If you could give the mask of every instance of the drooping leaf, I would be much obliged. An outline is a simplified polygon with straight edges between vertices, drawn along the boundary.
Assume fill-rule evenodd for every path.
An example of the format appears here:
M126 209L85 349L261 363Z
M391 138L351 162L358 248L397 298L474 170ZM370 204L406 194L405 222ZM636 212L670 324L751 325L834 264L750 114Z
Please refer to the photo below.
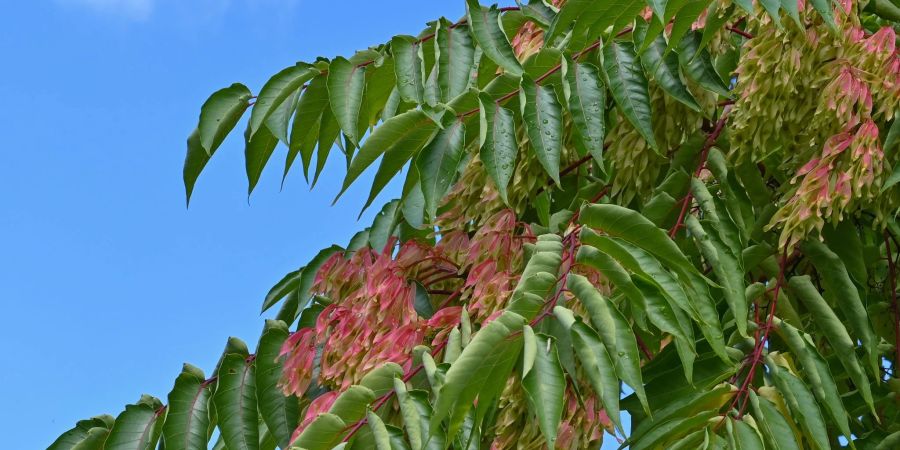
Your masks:
M566 71L564 78L565 83L566 103L570 112L577 135L576 141L581 148L582 154L590 154L599 165L603 168L603 143L605 135L605 120L606 92L601 80L598 68L590 63L584 63L567 61L564 66Z
M255 377L255 384L259 413L269 432L281 448L287 448L291 434L299 422L299 404L298 399L292 396L286 396L278 385L282 375L282 363L279 356L282 345L289 335L288 325L280 321L267 320L257 350Z
M860 340L868 358L868 367L875 380L880 380L880 368L879 370L877 343L868 314L857 289L851 279L846 267L837 254L832 251L823 243L816 240L808 240L801 245L802 252L808 256L819 274L825 289L825 296L831 299L836 304L843 314L849 330Z
M344 58L338 57L329 64L327 83L330 105L338 124L351 143L358 146L360 142L359 129L359 119L365 87L365 66L355 64Z
M648 415L650 414L641 373L641 365L636 338L624 316L608 299L604 298L588 280L582 276L575 274L569 274L567 286L580 301L588 312L592 324L598 332L609 355L616 355L614 360L617 376L634 389Z
M204 450L208 447L210 423L210 411L212 395L212 383L207 382L201 370L186 363L181 373L177 378L174 386L168 397L169 404L167 416L162 431L167 450Z
M299 63L281 71L268 80L262 88L254 105L249 122L246 140L251 140L262 127L266 120L274 111L281 104L292 94L298 91L304 83L310 80L320 72L318 68L303 63Z
M754 417L759 425L763 435L768 441L772 448L778 450L800 450L788 421L776 407L775 405L765 398L759 397L752 390L748 393L752 408Z
M283 298L293 292L299 286L303 270L302 268L288 273L277 283L273 286L267 294L262 306L261 314Z
M471 34L467 25L459 25L455 26L445 19L441 19L437 23L434 41L436 47L435 51L437 55L438 85L441 92L441 100L446 103L465 92L468 88L474 63L475 49Z
M554 447L557 439L557 431L562 416L566 383L563 370L560 364L556 348L552 341L543 335L535 335L534 361L530 371L524 374L522 382L532 410L536 413L541 431L549 447ZM531 330L528 326L525 330Z
M200 137L199 128L196 128L187 139L187 150L185 160L183 167L183 179L185 187L186 199L186 205L189 206L192 193L197 179L204 168L210 159L210 155L205 150L202 146Z
M375 129L365 142L348 167L343 185L338 197L380 156L384 155L385 160L391 159L389 166L399 169L412 155L415 151L424 146L437 127L428 115L421 110L415 109L393 117ZM394 172L387 171L383 174L393 176ZM381 186L385 185L388 180L381 180Z
M248 180L248 196L252 193L258 182L264 168L278 143L278 139L263 124L251 138L249 127L245 133L245 158L246 172Z
M582 322L575 322L571 328L572 343L579 360L592 387L599 397L607 414L620 432L624 435L625 432L621 422L619 404L620 389L614 362L602 341L595 331Z
M514 173L518 151L516 137L514 118L512 111L502 107L487 94L482 93L479 98L480 106L480 157L488 174L491 178L504 202L508 202L507 193L507 187Z
M374 448L377 450L392 450L391 440L387 429L383 421L377 414L370 410L367 413L367 423L373 435L375 444Z
M103 448L110 450L154 450L161 433L167 410L157 398L144 395L138 403L127 405L124 411L118 415Z
M231 450L257 450L259 442L258 417L255 377L255 366L253 358L236 353L225 354L217 374L217 386L214 396L215 407L218 415L218 424L227 447Z
M289 139L289 150L286 158L283 179L286 177L297 155L301 155L304 177L307 177L313 153L319 138L325 130L323 126L331 116L328 100L328 93L325 75L320 75L313 79L303 93L298 102L294 116ZM328 147L332 146L329 142Z
M863 399L869 406L875 415L875 411L869 381L860 365L855 353L856 346L843 323L820 295L817 288L813 284L808 276L795 276L790 279L788 284L794 294L801 299L814 318L815 323L834 350L837 358L845 368L850 378L857 387Z
M700 49L699 45L702 38L698 32L694 31L688 33L680 43L678 53L680 63L685 70L685 74L704 88L719 95L730 98L731 94L712 64L710 55L707 49Z
M641 65L647 73L651 74L658 85L668 94L694 111L700 112L700 107L696 100L682 80L679 69L678 55L673 52L666 53L667 44L663 36L659 34L640 55ZM639 42L643 42L646 35L647 23L638 19L634 34L635 46Z
M71 450L82 443L89 439L91 430L98 428L104 428L108 430L114 424L115 418L108 415L104 415L78 421L74 427L60 435L48 448L48 450Z
M467 17L475 40L486 56L503 68L505 72L517 77L522 74L523 70L501 25L501 18L499 9L494 5L487 7L481 6L478 0L467 0Z
M622 41L612 40L603 47L603 66L606 82L613 98L624 117L629 121L652 148L659 150L653 133L652 120L652 113L648 88L648 83L640 66L632 43Z
M801 380L792 374L788 369L778 366L769 354L766 365L772 375L779 390L796 419L794 420L802 426L808 443L814 448L820 450L827 450L831 447L828 441L828 433L820 410L812 393Z
M451 187L463 158L466 128L464 122L459 119L454 119L450 124L446 124L423 150L416 160L416 167L418 171L425 202L425 206L430 218L434 218L440 201L448 192Z
M328 413L323 413L316 417L291 444L292 448L300 448L306 450L330 450L336 446L342 439L342 432L347 425L338 416Z
M432 433L438 432L444 419L450 417L446 435L454 436L459 430L476 397L479 397L479 405L490 404L506 383L507 378L520 352L521 346L519 339L508 339L513 332L521 329L525 321L523 317L511 312L506 312L479 331L446 373L443 384L438 392L430 427Z
M391 50L394 57L394 67L397 83L398 94L403 101L422 104L424 99L424 70L419 41L413 37L401 35L391 39Z
M249 105L249 101L252 95L247 87L239 83L235 83L230 86L217 91L210 96L201 108L198 128L200 135L200 144L210 157L234 127Z
M531 148L535 153L537 158L553 180L560 186L559 173L560 156L562 149L562 121L561 106L554 90L550 87L539 85L526 74L522 78L520 93L520 100L521 112Z
M372 389L361 385L352 385L342 392L337 398L328 412L340 417L343 422L348 423L354 423L366 417L370 405L376 400L376 396Z

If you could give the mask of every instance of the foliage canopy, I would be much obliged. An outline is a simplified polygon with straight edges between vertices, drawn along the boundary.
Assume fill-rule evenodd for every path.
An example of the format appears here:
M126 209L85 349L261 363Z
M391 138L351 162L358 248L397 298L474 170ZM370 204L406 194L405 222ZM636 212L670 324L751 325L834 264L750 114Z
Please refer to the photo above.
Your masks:
M897 297L900 178L900 61L896 49L900 9L895 0L649 0L537 0L502 8L468 0L465 18L434 20L417 36L401 35L350 56L297 63L274 75L256 94L239 83L213 93L201 108L198 126L189 138L183 175L188 201L201 170L250 109L244 136L249 196L280 142L287 147L283 175L298 167L314 186L329 161L344 160L343 192L377 162L367 209L392 178L404 176L402 196L385 204L371 226L354 235L346 247L331 246L277 283L263 301L263 312L280 304L275 319L267 320L255 351L232 337L211 377L186 363L166 404L148 395L119 414L83 420L52 444L51 449L202 449L219 430L215 447L237 450L286 449L597 448L605 435L633 449L900 448L900 314ZM632 417L630 430L622 426L622 410Z

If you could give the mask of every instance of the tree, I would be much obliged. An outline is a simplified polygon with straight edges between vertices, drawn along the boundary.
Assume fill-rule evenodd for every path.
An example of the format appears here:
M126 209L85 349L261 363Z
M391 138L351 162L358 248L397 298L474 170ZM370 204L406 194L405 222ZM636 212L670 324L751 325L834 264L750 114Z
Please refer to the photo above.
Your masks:
M267 320L255 352L232 338L211 377L186 363L166 404L147 395L114 418L104 415L80 422L50 446L54 449L204 449L218 428L217 448L244 450L283 448L597 448L605 433L636 449L667 448L887 449L900 447L900 313L897 296L900 125L894 116L900 101L900 58L897 53L897 0L830 1L540 1L500 8L468 0L465 18L435 20L416 36L402 35L351 56L297 63L276 74L255 94L239 83L215 92L201 108L198 127L189 137L184 178L188 201L201 170L249 109L244 135L249 195L280 141L286 145L285 177L299 155L303 175L315 185L335 144L346 160L344 190L380 159L366 209L393 177L405 176L401 197L384 205L371 226L353 236L346 248L331 246L277 283L263 301L263 311L281 304L274 320ZM621 422L622 409L632 416L629 430Z

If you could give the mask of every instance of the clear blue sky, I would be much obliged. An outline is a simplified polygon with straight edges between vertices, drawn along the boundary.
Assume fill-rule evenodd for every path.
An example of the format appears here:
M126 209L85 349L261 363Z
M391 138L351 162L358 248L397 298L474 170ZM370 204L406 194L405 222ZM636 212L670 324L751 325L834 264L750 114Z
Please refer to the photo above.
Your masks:
M229 335L239 336L254 347L264 321L257 315L262 298L274 282L331 243L345 244L353 233L369 224L374 210L355 222L369 183L361 179L336 207L329 207L342 175L335 165L311 194L300 175L290 176L283 192L278 191L283 150L276 154L248 206L241 139L228 139L198 182L190 210L185 210L181 173L187 135L195 125L200 106L210 92L240 80L256 92L268 76L297 61L346 54L389 39L393 33L417 33L426 21L445 15L455 20L464 12L464 0L431 1L185 0L33 0L6 2L0 36L0 89L4 94L0 172L6 195L0 218L0 341L6 346L0 372L2 447L14 450L41 449L80 419L102 413L115 415L145 392L164 399L185 360L211 371ZM398 188L394 186L381 196L386 201Z

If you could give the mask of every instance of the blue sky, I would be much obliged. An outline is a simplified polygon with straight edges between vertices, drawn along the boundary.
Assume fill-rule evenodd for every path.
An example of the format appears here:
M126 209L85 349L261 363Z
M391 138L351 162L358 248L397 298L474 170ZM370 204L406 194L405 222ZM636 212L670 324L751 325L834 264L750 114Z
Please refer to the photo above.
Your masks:
M0 177L7 189L0 218L0 339L7 347L0 370L0 390L6 406L0 409L5 449L41 449L80 419L102 413L115 415L145 392L164 399L185 360L211 371L229 335L239 336L254 346L264 321L257 315L262 298L274 282L331 243L345 244L353 233L369 224L374 210L355 222L369 183L363 178L333 207L329 206L343 175L334 166L311 194L301 176L289 177L284 191L279 193L280 167L269 167L248 206L241 139L228 139L198 182L190 210L185 210L181 174L186 136L195 125L200 106L210 92L240 80L256 92L268 76L297 61L348 54L401 33L417 34L426 21L445 15L455 20L464 12L464 1L150 0L33 0L7 3L0 33L0 54L4 55L0 86L6 97L0 116L4 131ZM394 186L381 196L386 201L398 186ZM276 153L275 164L280 164L284 153Z

